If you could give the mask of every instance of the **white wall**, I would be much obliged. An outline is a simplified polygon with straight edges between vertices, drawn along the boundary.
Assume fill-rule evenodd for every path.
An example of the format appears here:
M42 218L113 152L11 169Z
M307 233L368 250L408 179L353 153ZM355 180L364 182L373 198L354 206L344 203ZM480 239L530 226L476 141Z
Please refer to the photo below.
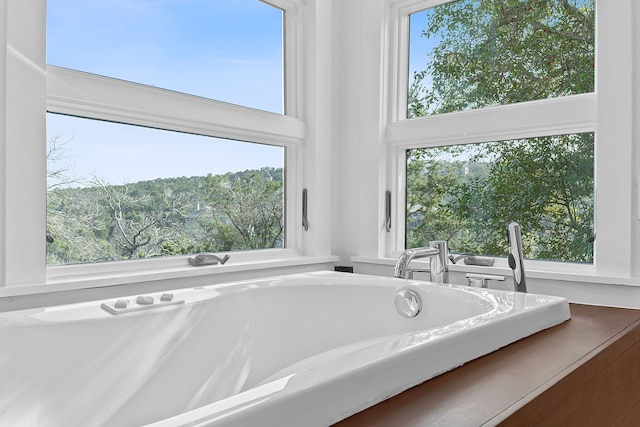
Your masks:
M333 200L331 196L333 119L332 108L332 88L334 83L332 41L334 36L335 28L332 18L332 2L320 0L309 0L305 5L304 34L303 49L304 55L304 108L302 116L307 126L307 130L303 156L302 187L308 189L308 209L309 229L303 233L303 252L308 255L321 256L330 254L332 250L331 245L332 216Z
M5 95L2 99L5 107L3 141L4 155L2 169L4 185L0 190L3 201L3 240L17 242L5 248L0 283L13 283L20 284L44 280L45 238L46 199L32 196L41 188L46 188L45 125L45 46L45 12L38 1L25 2L17 0L2 1L2 8L13 18L6 23L0 22L0 26L6 33L6 53L2 66L5 70ZM35 31L28 37L21 37L21 21L30 20L41 23L39 31ZM33 84L27 85L17 84L16 76L27 76ZM15 224L24 218L32 219L30 227L16 227ZM23 166L36 163L40 166L35 173ZM32 239L39 243L33 246L28 242Z
M334 84L334 154L332 158L337 170L333 185L334 210L333 247L334 253L340 256L340 263L351 265L351 256L358 255L375 257L384 255L384 208L382 196L387 189L386 162L386 148L384 140L385 109L383 103L383 74L384 0L334 1L334 19L338 26L334 44L335 71Z

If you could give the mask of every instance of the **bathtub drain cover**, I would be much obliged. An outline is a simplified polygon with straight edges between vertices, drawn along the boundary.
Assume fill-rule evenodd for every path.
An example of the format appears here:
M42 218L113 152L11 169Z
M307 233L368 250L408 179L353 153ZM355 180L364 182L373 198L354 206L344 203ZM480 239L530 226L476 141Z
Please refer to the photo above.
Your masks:
M400 315L409 318L417 316L420 312L422 308L422 302L421 298L417 292L411 289L402 289L397 292L395 299L395 304L396 308Z

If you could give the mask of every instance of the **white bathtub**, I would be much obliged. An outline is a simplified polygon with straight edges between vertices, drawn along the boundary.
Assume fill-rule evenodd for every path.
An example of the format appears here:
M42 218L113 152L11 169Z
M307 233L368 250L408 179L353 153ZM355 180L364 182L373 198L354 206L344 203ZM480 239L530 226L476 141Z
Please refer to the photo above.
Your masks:
M567 301L562 298L460 287L342 273L320 272L173 291L173 300L166 306L158 305L160 294L155 295L152 308L113 315L100 306L113 307L114 300L102 301L0 314L0 426L179 426L326 426L457 366L545 328L561 323L570 317ZM399 288L411 288L419 294L425 306L413 319L400 316L393 302Z

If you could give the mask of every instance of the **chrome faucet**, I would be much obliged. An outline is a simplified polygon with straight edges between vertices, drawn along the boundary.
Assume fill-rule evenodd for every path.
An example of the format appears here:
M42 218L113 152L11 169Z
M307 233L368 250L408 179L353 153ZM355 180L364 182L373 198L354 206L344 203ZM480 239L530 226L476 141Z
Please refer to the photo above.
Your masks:
M430 281L438 283L448 283L448 247L446 241L432 241L429 247L424 247L405 250L399 257L394 269L394 277L399 278L412 279L414 272L429 272L430 276ZM412 269L408 267L412 259L425 258L430 257L430 267L428 270Z
M514 288L516 292L527 292L524 268L523 259L523 253L520 226L517 222L510 222L507 227L507 235L509 247L508 263L510 268L513 270L513 276Z

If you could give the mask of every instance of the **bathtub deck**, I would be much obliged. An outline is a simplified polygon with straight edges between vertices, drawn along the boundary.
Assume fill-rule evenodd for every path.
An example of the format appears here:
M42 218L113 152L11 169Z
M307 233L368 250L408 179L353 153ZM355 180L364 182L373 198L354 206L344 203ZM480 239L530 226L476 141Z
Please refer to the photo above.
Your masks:
M571 304L572 320L522 340L422 384L338 423L334 427L377 426L408 426L417 427L439 425L448 426L515 425L600 425L619 426L634 425L640 417L640 345L640 310L622 309Z

